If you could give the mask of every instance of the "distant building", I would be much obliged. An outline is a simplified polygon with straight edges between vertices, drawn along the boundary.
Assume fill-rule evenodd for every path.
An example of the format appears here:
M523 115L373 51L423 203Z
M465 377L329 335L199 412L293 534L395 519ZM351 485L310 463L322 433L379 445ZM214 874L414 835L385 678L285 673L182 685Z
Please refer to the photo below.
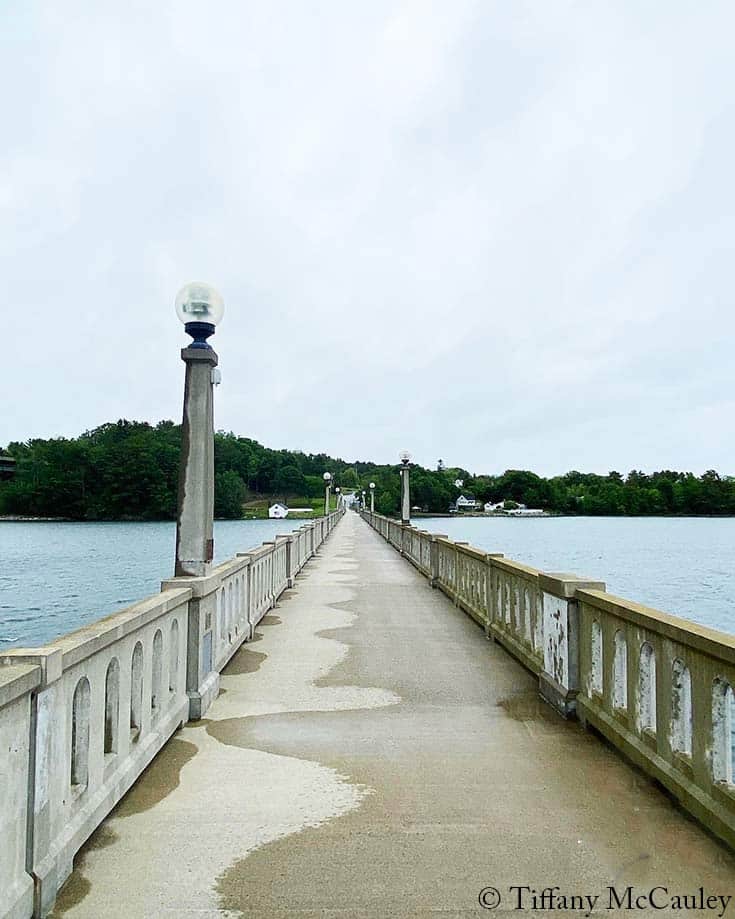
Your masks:
M496 503L490 502L485 503L484 510L487 513L494 513L503 514L509 516L529 516L534 517L547 515L545 511L541 509L527 508L525 504L519 503L514 508L505 508L505 501L501 501Z
M289 508L280 503L275 503L269 507L269 518L274 519L285 519L289 513Z
M474 495L467 493L469 494L462 494L457 498L456 502L452 503L449 508L450 512L454 513L462 511L470 511L479 510L481 506L479 502L475 499Z
M0 479L7 479L11 478L15 475L16 467L16 463L15 459L9 456L0 455Z

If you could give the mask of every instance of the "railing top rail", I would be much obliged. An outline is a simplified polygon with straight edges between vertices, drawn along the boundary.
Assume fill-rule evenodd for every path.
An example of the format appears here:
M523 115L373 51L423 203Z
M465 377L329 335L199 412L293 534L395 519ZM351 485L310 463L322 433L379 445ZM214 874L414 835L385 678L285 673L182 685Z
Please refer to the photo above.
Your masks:
M264 543L260 546L246 550L248 551L237 554L241 556L246 556L253 562L273 552L275 547L275 543Z
M530 580L537 580L541 572L540 570L500 555L492 555L492 566L509 573Z
M240 570L247 567L251 562L249 554L242 554L238 553L235 557L227 560L216 566L212 571L212 575L218 576L222 578L228 577L236 573Z
M735 666L735 636L681 618L632 601L617 597L602 591L578 589L575 594L581 602L605 611L619 618L651 631L656 632L680 645L687 645L698 651Z
M14 649L8 652L7 657L26 655L30 652L36 655L49 656L60 653L62 671L83 661L121 639L165 615L172 610L187 603L192 598L192 591L187 588L172 588L143 600L58 638L40 648L28 649Z
M6 660L0 666L0 710L4 707L38 687L41 682L41 668L33 664L25 663L12 664Z
M476 559L481 561L485 561L495 553L489 553L470 545L459 543L454 543L459 553Z

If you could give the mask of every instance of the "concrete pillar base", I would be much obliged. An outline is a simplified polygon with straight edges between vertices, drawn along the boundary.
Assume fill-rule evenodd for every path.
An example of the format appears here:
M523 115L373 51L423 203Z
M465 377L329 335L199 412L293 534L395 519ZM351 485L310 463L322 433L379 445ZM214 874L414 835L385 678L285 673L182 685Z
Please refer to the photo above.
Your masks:
M32 878L26 874L22 878L19 883L6 893L8 899L8 903L3 914L3 919L25 919L33 913L33 909L34 891Z
M188 691L189 703L189 721L196 721L201 719L219 693L220 681L220 673L215 671L208 675L197 691Z
M57 894L63 884L69 877L73 869L73 861L71 857L67 858L66 864L61 865L61 855L57 858L50 855L35 866L34 879L35 884L34 895L34 916L45 917L53 910Z
M566 689L558 683L546 672L539 673L539 690L541 697L556 709L564 717L568 719L576 717L576 702L577 690Z

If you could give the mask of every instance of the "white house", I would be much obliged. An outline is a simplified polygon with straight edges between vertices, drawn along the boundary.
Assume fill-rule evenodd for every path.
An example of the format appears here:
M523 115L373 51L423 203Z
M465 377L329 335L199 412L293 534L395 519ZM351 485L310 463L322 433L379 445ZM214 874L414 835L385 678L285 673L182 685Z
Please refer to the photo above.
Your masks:
M504 500L496 503L488 502L483 506L486 513L498 513L510 516L547 516L543 509L528 508L525 504L519 503L517 507L512 509L506 509Z
M269 507L269 518L274 519L285 519L289 513L289 508L280 503L275 503Z
M455 506L457 510L473 510L478 508L479 504L471 493L466 495L462 494L457 498Z

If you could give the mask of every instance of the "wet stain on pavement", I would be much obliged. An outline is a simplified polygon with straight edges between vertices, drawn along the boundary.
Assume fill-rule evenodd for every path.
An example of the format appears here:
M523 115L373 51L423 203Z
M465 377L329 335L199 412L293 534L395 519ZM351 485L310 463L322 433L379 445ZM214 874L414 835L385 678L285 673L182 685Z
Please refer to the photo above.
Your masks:
M102 849L112 845L118 840L117 834L106 824L102 824L90 837L77 854L74 860L74 868L73 872L57 896L53 911L48 919L59 919L71 909L79 904L90 892L92 885L84 873L86 858L90 851Z
M174 736L153 761L154 769L149 766L136 783L113 811L113 816L126 817L151 809L179 786L181 769L197 754L197 745Z
M256 672L267 658L267 654L248 649L244 644L237 653L232 658L223 671L223 676L236 676Z
M542 722L562 728L565 723L561 716L535 692L529 692L514 695L499 699L496 704L508 715L515 720L521 722Z
M252 732L252 723L255 717L240 717L238 718L221 719L208 722L206 727L207 733L216 740L226 745L244 748L251 748L255 745L249 740L249 736Z

